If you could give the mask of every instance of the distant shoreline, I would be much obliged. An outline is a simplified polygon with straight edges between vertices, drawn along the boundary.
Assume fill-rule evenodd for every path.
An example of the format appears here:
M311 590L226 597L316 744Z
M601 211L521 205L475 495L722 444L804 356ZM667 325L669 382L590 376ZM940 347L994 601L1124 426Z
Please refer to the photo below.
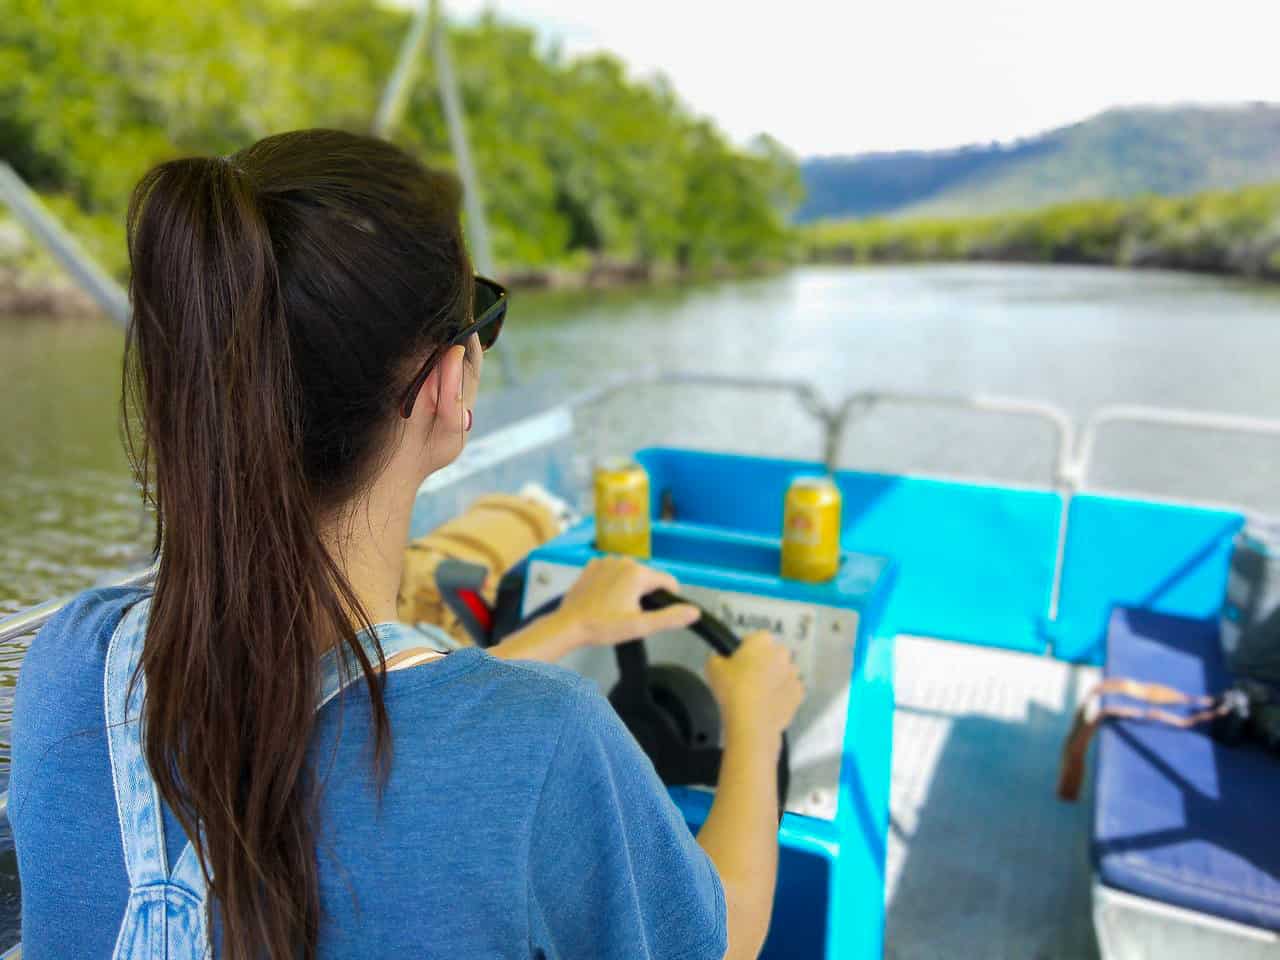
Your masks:
M512 291L567 291L589 289L654 288L709 280L747 278L798 265L869 266L916 265L952 263L1057 265L1062 266L1100 266L1121 269L1169 269L1176 272L1238 278L1280 284L1280 270L1252 273L1236 270L1191 266L1178 262L1163 262L1155 256L1138 263L1116 263L1102 259L1062 258L1054 260L1010 250L1001 255L933 257L862 256L828 250L793 264L774 263L750 268L685 271L644 269L636 266L588 270L525 270L499 276ZM0 321L69 320L100 317L101 311L93 300L69 280L16 278L13 271L0 270Z
M585 268L524 268L498 272L498 278L513 291L561 291L591 289L641 288L761 275L788 266L782 262L760 262L745 266L723 265L694 269L664 265L602 259ZM68 319L100 316L101 312L95 302L69 279L40 270L26 270L0 265L0 321L20 319Z
M22 271L16 268L0 266L0 319L54 318L61 319L97 316L101 312L95 302L69 278L51 277L43 273Z
M985 262L1067 264L1167 269L1280 283L1280 184L1178 197L1145 196L1132 199L1081 201L1036 210L951 219L880 219L823 222L799 228L804 260L814 263L854 264L938 262Z
M1139 262L1119 263L1101 259L1064 258L1050 259L1011 252L1007 255L915 258L898 257L861 258L835 255L809 256L802 262L807 265L859 267L961 264L1001 264L1076 267L1091 266L1120 270L1166 270L1177 273L1245 280L1270 284L1280 284L1280 270L1247 271L1216 266L1190 266L1172 259L1164 261L1156 255Z
M497 277L517 291L656 287L765 274L794 263L853 265L970 262L1082 265L1165 269L1280 284L1280 183L1178 197L1144 196L1130 199L1081 201L1037 209L949 219L875 219L821 222L792 228L782 256L734 265L726 263L689 267L668 260L632 260L605 254L584 255L558 265L507 269ZM96 316L98 307L41 252L25 248L21 236L11 229L9 261L0 242L0 318Z
M1190 196L1081 201L1032 211L1004 213L963 219L881 219L823 222L794 228L788 258L687 268L668 261L637 261L600 255L563 265L499 271L499 277L514 290L562 290L654 287L758 275L796 263L849 265L972 262L1083 265L1163 269L1280 283L1280 184ZM0 262L0 318L65 318L98 315L97 305L68 278L40 256Z

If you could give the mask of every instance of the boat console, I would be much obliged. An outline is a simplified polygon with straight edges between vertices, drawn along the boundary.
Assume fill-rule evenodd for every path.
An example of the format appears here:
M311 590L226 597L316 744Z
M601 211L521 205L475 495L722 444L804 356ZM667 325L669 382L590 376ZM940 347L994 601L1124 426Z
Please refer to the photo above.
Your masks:
M676 520L653 522L651 564L679 579L682 593L740 636L761 628L775 633L793 651L808 693L789 731L790 783L780 828L781 860L774 919L763 957L880 957L884 919L884 878L892 720L892 637L883 633L883 615L894 581L894 563L882 556L844 550L836 577L828 583L803 583L780 578L780 540L746 531L766 519L744 511L740 527L681 519L681 503L692 504L712 491L693 487L713 477L692 471L681 474L680 482L653 488L654 514L662 501L675 509ZM564 593L596 553L593 521L587 520L530 554L522 610L527 617ZM661 691L661 699L689 699L676 708L684 723L704 709L686 677L700 674L709 653L708 646L683 629L647 639L647 661L674 677ZM594 680L606 696L619 690L621 654L602 648L577 651L563 662ZM672 794L692 829L698 829L710 805L710 787L672 786ZM649 451L642 459L670 461L694 454ZM740 463L742 486L754 485L751 462ZM774 505L780 526L783 501Z

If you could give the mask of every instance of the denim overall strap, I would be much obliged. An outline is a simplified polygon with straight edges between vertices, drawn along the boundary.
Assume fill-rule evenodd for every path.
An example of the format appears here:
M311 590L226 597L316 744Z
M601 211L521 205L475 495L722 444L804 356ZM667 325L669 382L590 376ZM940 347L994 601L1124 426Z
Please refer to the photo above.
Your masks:
M383 622L373 625L384 658L388 660L405 651L425 647L446 650L455 644L439 627L424 625L417 629L395 622ZM316 700L316 710L320 709L336 696L348 684L363 678L357 658L345 644L339 656L333 648L327 651L320 661L320 677ZM368 631L361 631L356 635L367 658L373 665L378 663L377 652Z
M163 808L142 749L140 716L146 682L140 673L130 692L130 686L142 651L150 603L149 596L129 609L117 627L108 649L104 681L104 701L110 758L125 864L130 887L129 898L113 957L117 960L194 960L212 955L206 928L206 884L193 844L186 844L171 874L168 870L164 831ZM340 655L331 649L321 658L317 710L362 675L355 657L344 647ZM393 622L374 626L384 657L390 658L406 650L442 644L439 639ZM367 631L356 635L370 661L377 663L377 651ZM346 670L339 669L339 655L346 662Z
M129 897L113 955L116 960L192 960L210 955L205 927L205 885L197 869L194 881L174 882L168 871L161 802L142 750L140 714L146 686L141 673L130 688L143 647L150 600L149 596L130 608L117 626L108 649L104 679L104 704L108 744L125 865L129 883Z

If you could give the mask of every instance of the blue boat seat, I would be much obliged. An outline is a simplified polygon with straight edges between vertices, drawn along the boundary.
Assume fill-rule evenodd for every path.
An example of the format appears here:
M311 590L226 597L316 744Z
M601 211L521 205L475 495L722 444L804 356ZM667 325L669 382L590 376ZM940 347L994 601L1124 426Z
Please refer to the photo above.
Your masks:
M1273 931L1280 930L1280 830L1274 829L1280 812L1280 759L1254 745L1227 748L1211 739L1205 729L1187 731L1148 723L1111 720L1098 732L1093 857L1101 883L1148 899ZM1117 608L1111 615L1107 637L1105 674L1167 684L1192 694L1217 693L1229 685L1215 620L1190 619L1143 610Z

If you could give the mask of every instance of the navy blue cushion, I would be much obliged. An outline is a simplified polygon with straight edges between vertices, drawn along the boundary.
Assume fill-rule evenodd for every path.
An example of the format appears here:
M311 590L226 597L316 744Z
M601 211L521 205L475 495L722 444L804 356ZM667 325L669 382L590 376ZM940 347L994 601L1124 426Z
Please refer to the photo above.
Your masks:
M1280 930L1280 830L1275 829L1280 810L1280 760L1255 746L1225 747L1212 740L1206 730L1184 730L1140 722L1109 721L1098 735L1093 856L1103 884L1165 903L1272 930ZM1116 609L1108 629L1106 675L1167 684L1189 693L1217 693L1229 685L1215 620L1193 620L1145 611Z

